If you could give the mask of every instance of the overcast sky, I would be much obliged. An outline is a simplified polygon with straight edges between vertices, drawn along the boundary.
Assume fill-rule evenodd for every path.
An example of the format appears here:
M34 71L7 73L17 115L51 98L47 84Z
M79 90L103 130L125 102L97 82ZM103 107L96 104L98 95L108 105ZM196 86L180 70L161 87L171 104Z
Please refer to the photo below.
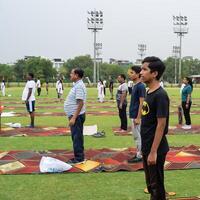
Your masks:
M200 4L200 0L0 0L0 63L7 63L14 62L18 59L22 58L26 55L43 56L51 59L58 57L66 60L75 56L89 54L93 56L93 33L87 29L87 11L95 9L104 11L104 29L97 34L97 42L103 43L102 56L104 60L108 62L109 58L126 59L134 61L139 57L137 53L138 44L143 43L147 45L147 55L155 55L164 59L172 54L172 47L179 44L179 39L173 32L173 21L172 16L181 14L188 16L189 32L183 39L183 56L193 56L200 59Z

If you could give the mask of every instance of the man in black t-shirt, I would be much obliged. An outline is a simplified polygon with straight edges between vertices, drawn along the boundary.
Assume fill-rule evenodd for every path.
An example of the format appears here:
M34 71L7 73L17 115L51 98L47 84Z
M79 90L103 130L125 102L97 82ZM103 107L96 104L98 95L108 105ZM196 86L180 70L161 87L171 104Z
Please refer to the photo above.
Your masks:
M143 163L148 190L151 195L151 200L166 200L164 182L164 166L166 155L169 150L167 139L165 135L166 135L168 131L169 113L169 100L168 96L166 92L160 85L159 80L165 70L165 66L159 58L155 57L146 57L142 63L142 69L140 73L141 75L142 81L148 85L149 89L143 103L142 112L141 132L142 146Z

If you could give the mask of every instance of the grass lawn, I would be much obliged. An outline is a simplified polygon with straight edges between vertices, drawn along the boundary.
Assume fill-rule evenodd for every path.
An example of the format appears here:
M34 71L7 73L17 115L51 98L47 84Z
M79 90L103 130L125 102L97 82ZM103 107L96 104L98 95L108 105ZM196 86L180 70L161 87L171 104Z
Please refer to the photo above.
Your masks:
M144 177L144 173L142 172L128 172L106 173L63 174L37 175L0 175L0 200L62 200L64 199L75 200L146 200L150 197L142 192L145 186ZM120 125L118 116L87 116L86 125L98 124L99 130L105 130L106 134L106 138L101 138L85 137L85 148L99 148L110 147L117 148L134 146L133 138L130 136L114 136L112 132L112 127ZM12 150L35 149L39 150L52 149L72 149L71 137L67 136L59 136L57 137L24 137L6 138L0 137L0 150ZM200 183L199 179L200 169L194 170L177 170L165 172L166 184L167 191L176 191L177 197L184 196L195 196L200 195ZM192 144L200 146L200 137L198 134L194 135L189 134L187 135L169 135L168 138L170 146L183 146ZM41 126L67 126L67 120L65 117L49 116L36 117L36 125ZM4 111L8 111L9 106L24 106L21 104L8 104L9 101L14 102L20 102L20 98L23 88L7 88L7 94L13 95L10 97L0 97L7 107ZM172 106L180 104L180 97L178 88L167 88L171 101L171 110L177 110ZM2 118L2 124L6 122L19 122L23 125L29 124L29 117L13 117L11 118ZM63 112L62 108L63 102L43 104L36 103L36 105L45 106L52 105L61 106L61 109L48 109L42 108L37 112ZM194 104L200 105L200 88L195 88L192 96ZM95 101L97 93L96 89L89 88L88 91L88 97L90 101ZM175 114L170 116L170 125L177 125L177 117ZM192 115L192 124L200 124L200 117L197 115ZM56 98L55 89L51 88L50 89L48 98ZM116 111L116 107L107 109L87 109L92 111L105 110ZM43 89L41 97L37 98L41 102L47 97ZM111 102L102 104L96 103L91 105L112 105L116 104ZM15 112L27 112L22 107ZM69 88L66 88L63 97L66 97ZM191 109L198 110L200 106Z

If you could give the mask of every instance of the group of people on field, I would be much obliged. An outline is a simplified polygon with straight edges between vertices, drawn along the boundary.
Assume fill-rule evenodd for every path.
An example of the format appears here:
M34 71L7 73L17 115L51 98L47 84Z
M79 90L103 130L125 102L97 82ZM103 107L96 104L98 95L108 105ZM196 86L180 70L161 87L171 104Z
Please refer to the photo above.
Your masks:
M170 101L167 93L164 88L160 85L160 80L165 70L165 65L158 57L146 57L142 62L142 66L132 66L128 71L128 78L134 83L130 93L131 97L129 109L129 116L131 120L132 131L136 144L137 151L135 156L126 162L132 163L139 162L143 162L147 186L148 190L151 195L151 200L166 200L166 194L164 184L164 166L166 155L169 150L166 134L168 133L169 117L169 109ZM71 165L85 162L84 146L83 127L86 115L86 104L87 92L86 87L83 81L84 73L83 69L75 68L70 72L70 80L74 83L64 103L64 111L68 120L73 144L74 157L67 161ZM119 115L121 122L120 132L127 131L127 116L126 111L128 103L127 100L128 86L126 83L126 77L124 74L120 74L117 78L119 85L116 95L117 106L119 111ZM30 114L31 120L30 127L34 128L34 121L35 99L34 93L36 89L33 73L29 73L27 82L23 92L22 99L26 104L27 109ZM184 86L181 93L182 99L182 106L187 124L182 127L187 129L191 126L190 109L192 103L191 96L193 87L189 77L183 79ZM59 97L63 95L63 84L61 79L56 83L56 87ZM110 80L109 88L111 93L111 98L113 98L113 80ZM101 94L105 92L102 85L107 84L100 81L99 89L101 89ZM102 102L102 97L99 96L99 101Z

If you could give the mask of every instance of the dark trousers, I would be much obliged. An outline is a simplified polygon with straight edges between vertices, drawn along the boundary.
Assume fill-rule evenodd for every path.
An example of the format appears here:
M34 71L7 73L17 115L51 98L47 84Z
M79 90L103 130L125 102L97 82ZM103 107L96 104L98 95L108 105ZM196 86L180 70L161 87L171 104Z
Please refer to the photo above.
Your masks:
M126 104L124 105L123 103L122 108L121 110L119 107L119 102L118 105L119 115L121 123L121 127L120 128L124 130L127 130L127 116L126 111L127 105Z
M83 115L79 115L76 120L74 125L72 126L70 126L72 141L73 141L73 145L74 155L75 159L79 161L83 161L84 159L84 142L83 129L83 125L85 121L85 114L81 114Z
M186 102L182 102L182 106L185 119L186 123L186 125L191 125L190 109L191 107L192 102L189 102L188 107L187 109L186 106Z
M41 90L41 88L37 88L38 96L40 96Z
M128 92L130 96L132 92L132 87L128 87Z
M155 165L148 165L147 162L148 155L143 155L143 165L145 173L146 182L148 190L151 195L151 196L150 200L166 200L166 197L164 183L164 166L166 155L167 154L162 154L164 155L158 155L157 157L157 161Z

